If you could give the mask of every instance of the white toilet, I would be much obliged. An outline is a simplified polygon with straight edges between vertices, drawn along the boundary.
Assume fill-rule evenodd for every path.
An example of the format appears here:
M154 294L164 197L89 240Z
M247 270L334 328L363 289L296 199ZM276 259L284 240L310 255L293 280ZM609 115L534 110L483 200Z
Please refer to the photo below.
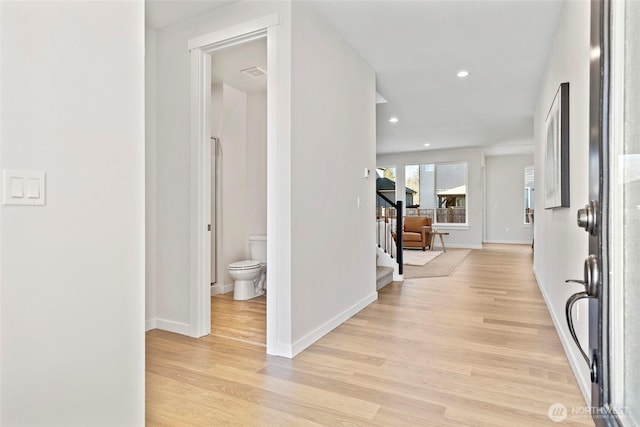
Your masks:
M228 267L228 271L231 277L235 280L234 287L234 300L245 300L257 297L264 294L266 285L266 256L267 252L266 243L266 236L249 236L249 242L251 259L232 263Z

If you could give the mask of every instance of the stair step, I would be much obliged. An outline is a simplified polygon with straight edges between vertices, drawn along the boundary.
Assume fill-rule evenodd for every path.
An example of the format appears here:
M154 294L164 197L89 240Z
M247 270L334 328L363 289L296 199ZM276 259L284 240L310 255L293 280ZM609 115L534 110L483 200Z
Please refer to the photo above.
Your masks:
M378 290L385 286L393 281L393 276L394 270L392 267L380 266L376 266L376 284Z

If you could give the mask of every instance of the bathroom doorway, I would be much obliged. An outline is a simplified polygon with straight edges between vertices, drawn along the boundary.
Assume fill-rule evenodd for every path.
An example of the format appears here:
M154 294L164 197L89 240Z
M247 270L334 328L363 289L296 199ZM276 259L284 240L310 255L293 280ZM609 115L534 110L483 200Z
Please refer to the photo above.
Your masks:
M211 103L212 77L211 56L215 52L256 40L266 38L267 42L267 184L267 259L266 354L291 357L290 333L291 329L290 316L291 256L288 235L291 226L290 211L291 201L289 168L282 167L290 157L291 139L289 122L290 112L290 77L286 70L289 64L290 46L286 33L282 34L279 14L273 13L188 40L191 66L191 135L190 139L191 155L190 251L192 255L190 269L190 337L201 337L211 333L211 209L211 152ZM217 271L221 271L219 261Z
M251 249L257 238L264 238L267 234L267 42L266 36L211 52L211 156L211 335L266 347L266 294L255 297L234 292L234 278L229 274L228 266L239 261L251 260L256 258Z

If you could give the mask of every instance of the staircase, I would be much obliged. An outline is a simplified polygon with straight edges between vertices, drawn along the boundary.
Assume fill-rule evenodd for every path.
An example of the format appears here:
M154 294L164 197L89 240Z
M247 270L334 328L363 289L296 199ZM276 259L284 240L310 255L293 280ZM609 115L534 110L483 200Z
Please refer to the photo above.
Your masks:
M377 190L378 201L378 205L376 209L376 240L377 245L376 268L376 279L377 291L393 281L403 281L402 241L402 233L394 233L396 229L403 230L402 201L394 202Z
M376 268L376 289L379 290L385 286L393 281L394 268L392 267L377 265Z

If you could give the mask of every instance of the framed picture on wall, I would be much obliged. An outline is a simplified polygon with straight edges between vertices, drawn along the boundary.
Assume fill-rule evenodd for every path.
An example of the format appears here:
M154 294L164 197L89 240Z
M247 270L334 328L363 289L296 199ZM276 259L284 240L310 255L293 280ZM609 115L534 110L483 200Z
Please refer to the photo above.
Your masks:
M569 163L569 82L561 84L556 93L545 121L546 133L545 176L545 209L561 208L570 206Z

